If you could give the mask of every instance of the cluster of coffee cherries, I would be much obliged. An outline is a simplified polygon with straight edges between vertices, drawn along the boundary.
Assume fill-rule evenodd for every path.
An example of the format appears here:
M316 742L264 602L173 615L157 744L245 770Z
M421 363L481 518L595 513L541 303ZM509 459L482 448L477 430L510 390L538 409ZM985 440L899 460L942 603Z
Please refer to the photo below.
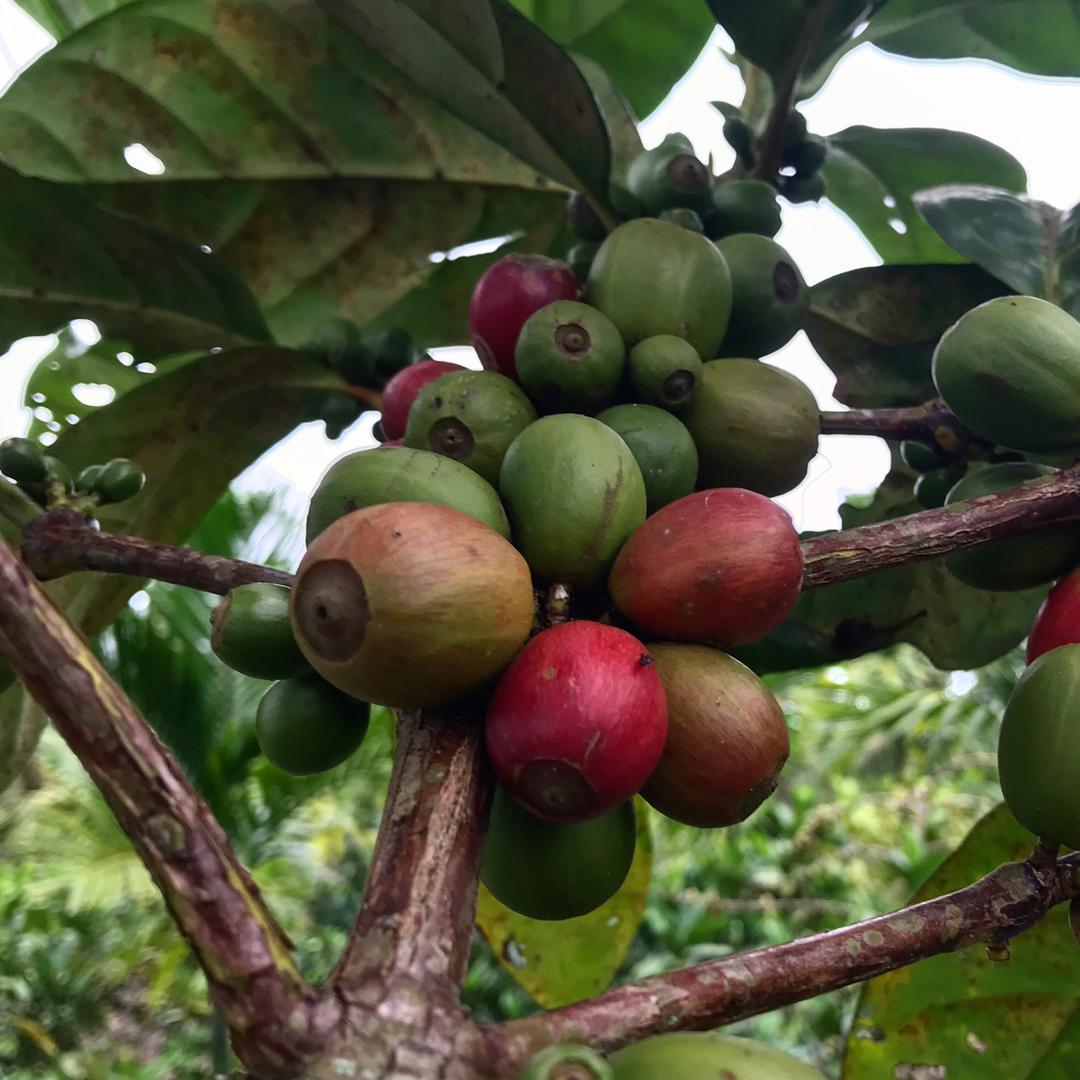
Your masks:
M381 396L380 446L343 457L324 476L309 503L306 553L291 589L259 583L234 590L214 615L213 647L238 670L275 681L260 706L255 727L266 757L292 772L313 772L344 760L364 736L370 704L483 715L485 746L498 783L484 855L483 881L504 904L529 917L559 919L581 915L607 901L627 875L636 845L635 795L680 823L719 828L745 819L772 791L789 750L783 711L759 677L723 650L758 639L785 618L799 595L802 571L800 544L789 516L769 498L799 484L818 446L819 416L812 394L797 378L759 359L790 341L806 311L806 285L789 255L749 219L716 241L669 213L674 181L699 171L649 150L629 179L642 200L659 176L667 205L660 215L608 223L582 277L566 261L519 252L497 259L477 281L468 310L471 334L483 371L421 357L386 380ZM582 199L570 197L570 214L582 218Z
M91 513L95 507L126 501L139 493L145 481L144 473L135 461L120 457L103 463L88 465L75 475L62 460L46 453L36 440L13 436L0 443L0 472L43 507L55 508L70 507L84 513Z

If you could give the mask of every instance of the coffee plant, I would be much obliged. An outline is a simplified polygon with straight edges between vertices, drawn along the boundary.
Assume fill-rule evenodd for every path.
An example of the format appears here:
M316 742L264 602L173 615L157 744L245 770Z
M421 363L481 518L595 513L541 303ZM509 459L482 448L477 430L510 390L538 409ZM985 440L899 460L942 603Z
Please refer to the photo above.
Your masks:
M1039 75L1080 76L1080 25L1072 5L1016 0L967 5L889 0L536 4L498 0L97 0L22 4L58 41L0 97L1 344L93 319L103 341L43 361L28 391L54 418L0 443L0 786L26 767L47 717L97 784L201 967L237 1057L252 1080L532 1078L806 1080L821 1074L777 1049L714 1029L840 987L867 981L846 1053L844 1077L1019 1079L1077 1075L1074 978L1080 890L1080 831L1080 217L1029 198L1021 163L988 142L948 130L855 128L821 137L797 108L862 41L913 58L985 57ZM946 671L988 664L1028 638L1028 664L1003 715L998 759L1004 800L903 911L581 996L528 965L544 949L610 979L642 916L652 815L711 831L744 821L773 794L790 751L784 712L761 676L828 664L906 641ZM352 933L330 977L314 986L210 807L89 647L147 579L221 596L205 636L219 663L267 686L250 718L250 754L297 778L339 766L365 742L372 705L396 711L393 775ZM329 439L376 411L379 446L339 458L310 495L304 556L292 573L183 546L235 475L302 423L322 419ZM646 150L636 127L688 67L718 22L731 38L746 90L739 104L716 102L735 163L722 174L676 131ZM801 537L775 498L800 485L825 433L881 436L894 448L892 468L873 498L841 507L844 529ZM885 261L809 286L777 235L786 206L825 198L847 213ZM477 1024L459 1003L475 925L545 1010L503 1023ZM835 374L840 411L821 411L802 380L763 361L802 330ZM139 143L161 156L163 175L133 179L123 151ZM432 358L426 350L471 342L481 370ZM109 405L82 406L71 389L88 378L114 388Z

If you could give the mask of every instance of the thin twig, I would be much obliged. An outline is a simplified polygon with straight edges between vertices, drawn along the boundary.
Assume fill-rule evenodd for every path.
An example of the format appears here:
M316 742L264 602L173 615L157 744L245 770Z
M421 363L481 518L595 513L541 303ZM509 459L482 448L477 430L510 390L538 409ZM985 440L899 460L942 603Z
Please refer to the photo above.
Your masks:
M782 164L787 121L802 72L834 5L835 0L820 0L807 15L805 24L797 46L791 57L791 64L777 89L751 175L772 184L775 180Z
M895 441L914 440L926 443L948 455L959 454L971 441L972 435L942 401L935 399L918 406L899 408L855 409L821 412L821 434L871 435Z
M53 511L42 516L24 529L22 557L40 579L47 580L82 570L126 575L171 583L221 595L240 585L256 582L268 582L289 587L293 582L293 575L273 568L136 537L103 533L94 529L79 515L71 511Z

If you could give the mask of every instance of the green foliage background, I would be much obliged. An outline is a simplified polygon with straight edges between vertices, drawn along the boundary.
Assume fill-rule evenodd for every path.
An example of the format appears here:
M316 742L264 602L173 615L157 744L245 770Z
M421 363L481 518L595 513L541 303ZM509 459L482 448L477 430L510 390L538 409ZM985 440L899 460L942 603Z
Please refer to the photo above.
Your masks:
M104 527L291 567L301 544L299 525L270 500L225 495L233 478L309 416L311 400L345 385L302 347L324 316L344 316L371 329L406 327L422 347L464 342L466 301L477 275L509 249L565 253L564 193L576 187L608 213L609 188L641 145L636 126L690 66L718 20L731 36L747 89L742 114L760 128L778 85L791 83L796 101L813 96L840 58L863 41L913 59L981 56L1031 74L1080 77L1080 20L1074 0L833 0L804 65L794 63L815 5L794 0L667 0L660 20L647 0L134 0L19 0L58 42L0 97L0 347L30 334L59 334L26 391L54 414L31 429L74 468L119 454L135 458L150 477L142 495L101 515ZM993 757L997 718L1022 662L1015 652L1041 594L1002 597L962 588L935 561L809 594L789 621L744 656L770 679L790 720L793 753L778 793L744 826L707 833L652 818L653 869L639 932L603 960L620 981L843 924L903 904L916 888L947 889L1017 854L1017 836L992 811L998 796ZM200 977L129 845L77 764L45 726L18 688L0 698L0 1075L13 1080L196 1080L230 1064ZM939 334L974 303L1014 288L1079 311L1080 218L1028 198L1023 164L985 140L950 130L855 127L830 135L825 170L829 200L849 216L886 263L815 284L807 334L837 378L836 399L859 408L918 403L932 393L928 361ZM360 753L328 775L297 782L258 757L250 724L261 685L226 672L207 651L208 598L169 587L120 579L75 575L49 588L142 709L219 817L297 945L299 965L314 980L326 974L344 942L366 871L390 766L390 722L380 714ZM885 1061L910 1062L921 1052L971 1065L956 1048L968 1024L1001 1030L991 989L1031 1008L1038 1022L1015 1031L1036 1080L1076 1074L1080 1059L1068 1036L1077 995L1052 1002L1026 960L995 983L967 952L899 979L824 997L736 1026L851 1080L875 1080ZM518 1016L536 1006L512 976L530 947L529 927L517 927L514 948L497 957L478 934L465 998L481 1020ZM912 511L910 473L896 468L875 494L843 509L848 526ZM927 969L974 1002L924 1016ZM164 177L133 176L123 151L140 142L168 163ZM76 401L72 387L87 380L114 388L116 401L93 410ZM92 318L105 336L89 350L69 330L73 318ZM568 985L553 975L537 996L564 998ZM1062 951L1061 920L1035 946ZM642 909L640 892L620 901L624 918ZM934 1038L917 1042L913 1014Z

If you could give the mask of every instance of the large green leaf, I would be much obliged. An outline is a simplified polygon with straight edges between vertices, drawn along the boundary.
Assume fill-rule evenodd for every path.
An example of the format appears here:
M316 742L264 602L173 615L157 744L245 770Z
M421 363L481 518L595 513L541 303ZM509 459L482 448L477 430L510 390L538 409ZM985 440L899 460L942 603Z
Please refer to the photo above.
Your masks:
M1080 1073L1080 955L1062 907L1011 943L1008 963L992 962L980 946L938 956L873 980L864 988L846 1049L842 1080L879 1080L883 1077L956 1077L965 1080L1065 1080ZM978 823L958 850L936 871L912 899L915 903L961 888L1002 863L1022 859L1031 853L1034 841L1002 806Z
M100 200L210 245L218 257L241 273L261 302L276 340L299 346L309 339L310 329L326 316L343 315L363 324L396 325L408 329L422 347L467 341L466 308L471 286L496 255L461 255L446 261L446 251L478 241L514 237L517 245L532 251L548 252L563 226L564 194L444 183L330 180L277 183L218 183L111 185L91 189Z
M915 197L915 204L927 221L948 244L1021 294L1041 297L1062 305L1076 317L1080 317L1080 207L1066 213L1037 200L993 187L952 185L926 190Z
M622 886L609 901L591 913L575 918L550 922L529 919L506 908L481 884L476 923L502 965L542 1008L555 1008L597 994L609 986L636 934L643 915L652 862L652 844L648 821L649 810L642 800L636 798L637 842L633 863Z
M1080 5L1074 0L901 0L891 0L873 20L859 41L872 41L881 48L902 55L928 59L940 59L970 57L996 61L1028 73L1052 76L1080 76Z
M0 101L0 144L7 159L26 172L61 180L94 182L93 195L106 205L155 221L209 247L247 277L280 340L299 345L328 313L368 322L429 281L440 264L429 257L474 241L539 229L538 250L545 250L561 219L561 191L572 185L606 199L610 151L605 127L593 94L572 58L515 11L491 0L446 5L377 0L276 3L244 0L161 0L133 5L85 25L27 70ZM139 143L165 165L161 178L145 178L126 163L124 151ZM508 223L500 232L485 231L494 216Z
M1038 607L1047 592L1045 587L1016 592L992 592L970 588L947 571L941 558L906 565L804 593L790 617L762 641L733 650L734 654L759 672L783 671L835 662L875 651L897 642L907 642L919 648L936 666L945 670L965 670L981 666L1005 654L1026 636ZM840 510L845 529L919 511L912 497L912 476L895 470L886 477L869 506L861 509L849 503Z
M808 56L802 57L801 52L810 30L815 5L799 0L756 0L752 4L742 0L708 0L709 6L719 23L731 37L738 53L757 66L765 69L776 82L793 71L800 59L805 70L814 70L851 38L853 31L884 0L832 0L823 26L817 31Z
M148 382L141 384L64 431L51 451L74 470L121 455L137 460L147 474L147 485L137 497L100 511L102 527L172 543L183 542L235 476L294 428L307 415L306 404L312 394L342 388L342 383L315 356L270 346L237 349L194 358ZM49 584L52 597L87 635L94 635L109 624L141 582L128 577L78 573ZM0 703L0 790L7 786L34 748L42 720L18 688L9 691Z
M970 308L1010 290L976 266L920 264L859 268L824 280L811 289L811 305L803 325L817 352L838 377L833 396L851 407L881 407L919 404L936 395L929 368L933 350L942 333Z
M255 300L238 277L211 254L151 226L130 221L94 206L78 189L25 177L0 165L0 353L19 337L49 333L77 316L95 320L105 333L133 342L147 355L268 340L269 334Z
M1004 150L987 141L965 133L935 129L878 129L857 125L829 137L828 155L823 170L829 199L851 218L886 262L957 262L963 259L931 230L916 209L912 197L922 189L949 183L987 183L1017 192L1026 188L1026 175L1020 163Z
M625 94L636 113L644 117L661 102L701 52L715 23L701 0L668 0L660 14L652 0L512 0L515 6L563 46L602 65Z

